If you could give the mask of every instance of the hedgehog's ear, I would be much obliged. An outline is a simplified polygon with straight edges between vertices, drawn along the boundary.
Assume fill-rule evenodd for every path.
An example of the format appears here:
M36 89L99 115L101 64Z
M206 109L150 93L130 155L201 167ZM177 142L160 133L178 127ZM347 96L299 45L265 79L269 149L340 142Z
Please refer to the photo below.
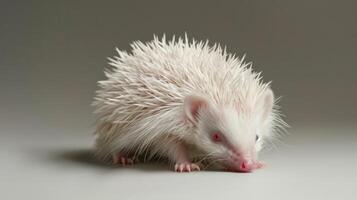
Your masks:
M265 92L262 96L262 99L260 100L261 104L262 112L262 118L264 122L269 116L273 109L274 103L274 96L273 91L269 88L267 88Z
M209 106L208 105L208 102L202 97L194 95L189 95L191 96L187 96L184 101L184 110L186 118L193 123L196 123L198 118L200 108Z

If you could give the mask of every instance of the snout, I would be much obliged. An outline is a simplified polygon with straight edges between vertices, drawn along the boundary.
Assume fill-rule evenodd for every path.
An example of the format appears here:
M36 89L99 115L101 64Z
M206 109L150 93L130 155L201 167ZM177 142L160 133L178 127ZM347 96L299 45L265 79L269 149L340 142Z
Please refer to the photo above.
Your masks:
M253 162L249 160L244 160L246 159L239 161L235 161L235 162L230 164L232 165L228 167L229 172L230 171L239 172L250 172L255 169L253 165Z
M254 170L261 168L264 164L258 161L256 161L248 159L242 159L237 161L236 161L230 164L227 169L230 171L237 172L245 172L243 173L252 172Z
M245 172L250 172L250 171L254 170L254 168L252 162L247 160L243 160L239 165L238 167L238 171Z

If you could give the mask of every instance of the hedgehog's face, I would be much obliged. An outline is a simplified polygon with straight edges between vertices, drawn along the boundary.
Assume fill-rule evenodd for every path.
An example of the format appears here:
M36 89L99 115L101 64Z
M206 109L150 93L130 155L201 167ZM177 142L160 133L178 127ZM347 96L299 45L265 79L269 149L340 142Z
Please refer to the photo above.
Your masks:
M257 109L248 113L241 113L233 106L226 105L220 106L215 106L208 101L201 97L193 96L187 97L185 102L186 114L189 120L195 125L197 132L197 137L196 142L198 149L204 152L205 156L219 162L218 163L222 166L230 170L247 172L261 167L261 163L257 161L257 154L261 149L264 139L270 131L270 116L272 112L273 102L273 94L269 89L261 100L257 102L262 105L255 105Z

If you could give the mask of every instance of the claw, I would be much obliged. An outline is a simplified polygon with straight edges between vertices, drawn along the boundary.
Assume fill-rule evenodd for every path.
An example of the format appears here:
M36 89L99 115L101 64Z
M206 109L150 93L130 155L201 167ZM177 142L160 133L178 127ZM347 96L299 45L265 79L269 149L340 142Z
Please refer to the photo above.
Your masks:
M181 164L179 168L180 172L183 172L184 168L184 165Z
M176 172L185 172L200 171L200 169L198 165L193 163L177 163L174 168Z
M200 167L196 164L192 164L191 166L193 171L194 170L200 171Z
M186 164L186 166L185 166L187 171L190 172L191 172L191 168L190 164Z

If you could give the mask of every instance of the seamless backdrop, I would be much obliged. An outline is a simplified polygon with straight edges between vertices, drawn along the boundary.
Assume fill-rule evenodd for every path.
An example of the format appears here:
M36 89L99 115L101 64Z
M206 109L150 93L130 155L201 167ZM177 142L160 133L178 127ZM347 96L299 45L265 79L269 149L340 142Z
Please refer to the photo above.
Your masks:
M186 33L191 38L220 43L239 56L246 54L247 61L252 61L256 71L263 71L264 81L271 81L276 96L281 96L282 111L291 127L288 131L293 134L285 140L288 145L294 144L292 149L273 154L280 157L269 158L274 166L258 175L244 176L243 181L254 181L254 187L250 188L246 182L236 182L231 175L205 174L199 180L210 180L214 175L217 183L228 180L231 189L223 190L217 194L235 196L237 188L245 188L240 194L246 197L264 190L260 198L274 197L278 193L285 197L301 197L305 194L314 194L309 197L340 197L336 190L346 194L354 194L352 189L356 182L356 174L343 174L347 169L356 170L355 154L356 150L357 91L357 55L357 1L302 0L298 1L286 0L178 1L124 1L120 0L106 1L32 1L0 0L0 152L2 163L0 172L1 182L7 189L0 193L9 199L16 199L12 195L27 195L27 199L36 198L38 194L45 195L46 199L56 199L60 197L55 195L68 195L75 199L99 197L103 194L114 196L120 180L125 180L124 189L139 177L130 175L113 179L113 184L102 176L92 175L102 168L91 171L90 165L70 164L57 155L66 150L91 148L94 119L91 104L97 81L104 78L103 70L107 67L107 58L116 54L115 47L130 51L130 43L135 40L150 41L154 34L161 36L165 34L169 38L173 35L182 36ZM90 184L99 177L106 187L95 187ZM144 194L121 190L123 197ZM175 176L171 181L188 181ZM185 199L182 193L171 196ZM159 188L160 181L166 182L154 176ZM22 189L22 193L15 192L11 189ZM191 191L192 187L188 184L186 190ZM53 148L60 149L52 155ZM61 188L62 193L58 193L56 188ZM333 169L340 172L333 173ZM171 189L174 193L177 188Z
M282 96L281 104L287 121L292 125L349 124L356 120L357 82L356 75L357 28L356 23L357 15L355 11L357 4L350 1L318 1L106 1L101 3L88 1L2 1L0 23L1 102L1 122L9 125L20 120L25 123L33 121L55 127L72 126L80 127L90 122L92 108L89 106L98 80L103 79L103 70L107 65L107 57L115 55L115 47L130 50L129 44L135 40L147 41L152 39L153 34L161 35L165 33L169 37L174 34L178 36L187 33L189 37L216 42L226 45L229 51L240 56L246 53L248 61L252 61L257 71L263 71L265 81L273 80L273 88L277 96Z

